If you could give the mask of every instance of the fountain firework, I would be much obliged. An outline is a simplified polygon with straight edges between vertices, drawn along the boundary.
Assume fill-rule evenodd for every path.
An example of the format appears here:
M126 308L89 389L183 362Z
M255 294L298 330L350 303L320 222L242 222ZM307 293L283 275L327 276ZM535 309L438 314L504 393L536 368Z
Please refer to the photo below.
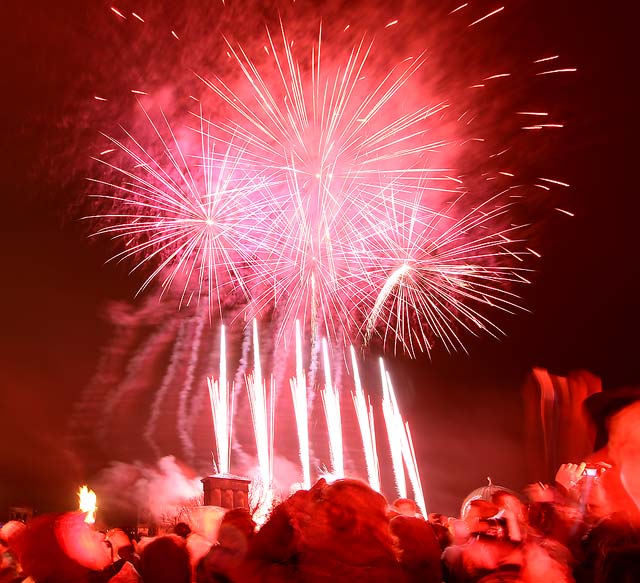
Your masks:
M257 456L259 482L267 498L260 501L260 513L265 514L273 497L273 453L275 386L273 376L269 384L270 392L266 390L267 384L262 372L257 321L252 323L253 339L254 369L246 378L247 398L250 409ZM408 494L405 477L405 467L417 504L426 517L426 509L418 467L410 431L400 412L389 374L380 358L382 389L382 408L387 429L398 495L405 498ZM330 468L328 472L318 468L319 475L332 479L345 478L343 431L340 392L333 382L327 342L322 338L324 387L321 392L324 409L330 457ZM223 326L221 333L220 356L220 378L208 377L214 433L218 458L217 464L221 474L229 474L229 443L234 416L229 404L229 393L226 381L226 346ZM299 447L301 485L309 489L311 482L307 390L301 352L300 327L296 322L297 335L295 376L289 380ZM369 396L365 396L359 373L355 350L350 347L354 383L353 402L361 433L368 480L373 489L381 490L381 485L374 425L374 413ZM220 387L227 387L226 393Z

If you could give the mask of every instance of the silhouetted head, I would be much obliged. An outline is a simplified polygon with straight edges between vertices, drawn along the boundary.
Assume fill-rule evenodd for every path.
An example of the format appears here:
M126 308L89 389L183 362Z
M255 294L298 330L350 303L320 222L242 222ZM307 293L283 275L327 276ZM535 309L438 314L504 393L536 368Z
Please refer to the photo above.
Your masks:
M145 583L189 583L191 579L191 568L189 555L184 545L183 539L177 536L168 535L157 538L145 546L140 555L140 573Z

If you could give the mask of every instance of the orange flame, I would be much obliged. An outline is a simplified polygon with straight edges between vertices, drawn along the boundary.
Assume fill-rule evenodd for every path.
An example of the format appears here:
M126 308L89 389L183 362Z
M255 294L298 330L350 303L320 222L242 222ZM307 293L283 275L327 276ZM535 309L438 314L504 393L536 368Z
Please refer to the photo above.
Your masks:
M86 484L78 489L79 510L86 513L85 519L84 519L87 524L91 524L95 523L95 515L97 508L97 498L95 492L89 489Z

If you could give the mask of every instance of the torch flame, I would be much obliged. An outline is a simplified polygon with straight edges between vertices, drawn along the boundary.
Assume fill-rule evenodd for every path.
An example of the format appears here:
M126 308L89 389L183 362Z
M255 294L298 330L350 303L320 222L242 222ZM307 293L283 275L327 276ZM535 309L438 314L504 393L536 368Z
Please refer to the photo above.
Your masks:
M87 485L83 485L78 491L79 506L79 510L86 513L85 519L85 523L90 524L95 523L95 515L97 508L96 502L97 500L95 492L89 489Z

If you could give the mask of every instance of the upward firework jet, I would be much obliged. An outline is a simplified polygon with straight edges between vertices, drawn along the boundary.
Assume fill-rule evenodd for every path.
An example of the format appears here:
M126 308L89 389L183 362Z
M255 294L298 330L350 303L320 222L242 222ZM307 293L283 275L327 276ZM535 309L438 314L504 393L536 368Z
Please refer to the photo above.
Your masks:
M382 359L380 359L380 367L383 390L383 400L382 405L388 436L397 490L401 497L407 497L407 492L404 467L406 468L413 491L414 498L423 515L427 515L426 506L423 492L413 443L408 423L404 421L399 408L389 373L385 369Z
M296 322L296 372L295 377L290 379L290 386L294 409L299 446L299 454L302 471L302 481L303 487L307 489L311 487L309 450L308 407L307 384L306 376L302 362L302 344L300 326L299 322Z
M365 396L360 377L354 348L350 347L351 358L355 389L352 396L362 438L369 484L376 490L380 491L381 487L380 482L380 472L376 442L373 409L369 396Z
M321 394L324 408L330 447L331 465L331 474L336 478L344 478L343 438L340 402L340 394L337 388L333 385L331 374L331 369L326 339L323 338L323 356L325 384Z
M233 405L232 401L233 389L228 386L227 378L225 326L221 326L219 379L215 380L212 376L207 378L210 399L217 452L218 456L217 465L219 474L228 474L230 465L231 435L231 421L233 417Z

